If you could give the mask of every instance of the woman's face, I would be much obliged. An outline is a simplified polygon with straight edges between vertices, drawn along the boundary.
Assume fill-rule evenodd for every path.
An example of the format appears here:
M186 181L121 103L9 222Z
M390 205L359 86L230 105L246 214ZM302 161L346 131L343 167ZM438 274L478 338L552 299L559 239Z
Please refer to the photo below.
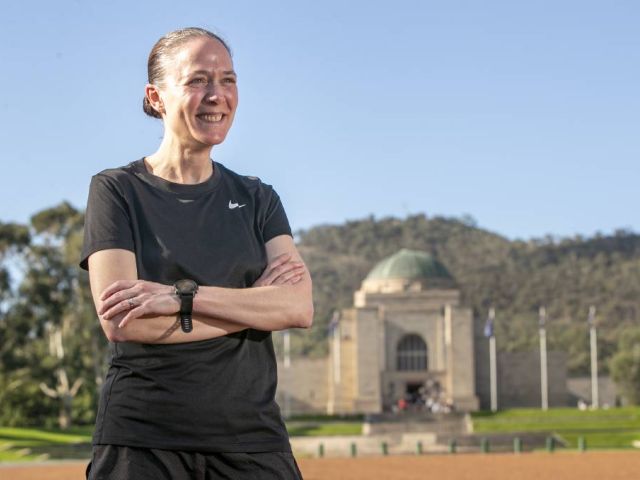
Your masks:
M166 75L159 89L159 95L162 102L165 135L170 134L184 146L198 148L216 145L223 142L232 124L238 101L236 77L230 55L224 46L217 40L207 37L198 37L187 42L176 50L168 60L165 70Z

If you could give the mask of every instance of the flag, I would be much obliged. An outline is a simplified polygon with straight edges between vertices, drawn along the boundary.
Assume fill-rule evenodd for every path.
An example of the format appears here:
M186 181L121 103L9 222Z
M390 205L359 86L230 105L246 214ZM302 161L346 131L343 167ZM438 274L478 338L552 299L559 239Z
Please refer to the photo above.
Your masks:
M484 336L488 338L493 337L494 335L494 319L495 315L494 310L495 309L491 308L488 315L484 328Z

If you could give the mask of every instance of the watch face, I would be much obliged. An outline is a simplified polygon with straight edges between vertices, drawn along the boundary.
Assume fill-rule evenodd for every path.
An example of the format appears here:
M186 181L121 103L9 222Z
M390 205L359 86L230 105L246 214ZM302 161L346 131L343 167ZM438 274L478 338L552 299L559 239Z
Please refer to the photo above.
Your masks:
M175 282L174 286L178 294L194 294L198 291L198 286L196 282L192 280L188 279L183 279Z

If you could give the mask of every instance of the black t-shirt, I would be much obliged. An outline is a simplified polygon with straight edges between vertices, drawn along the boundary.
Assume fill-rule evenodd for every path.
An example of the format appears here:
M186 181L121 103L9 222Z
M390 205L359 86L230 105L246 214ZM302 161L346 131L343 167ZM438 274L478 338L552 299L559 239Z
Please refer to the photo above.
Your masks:
M291 451L288 438L275 397L277 377L275 356L270 332L248 329L216 339L167 345L126 342L109 344L111 355L107 377L102 389L93 443L208 452L238 452ZM214 174L205 182L194 185L176 184L150 174L141 159L124 167L106 170L92 177L86 214L84 244L80 266L87 270L87 258L96 251L113 248L127 249L135 253L139 278L169 285L182 278L194 279L199 285L233 288L250 288L267 265L265 242L277 236L291 232L282 204L274 189L254 177L240 176L218 163L214 163Z

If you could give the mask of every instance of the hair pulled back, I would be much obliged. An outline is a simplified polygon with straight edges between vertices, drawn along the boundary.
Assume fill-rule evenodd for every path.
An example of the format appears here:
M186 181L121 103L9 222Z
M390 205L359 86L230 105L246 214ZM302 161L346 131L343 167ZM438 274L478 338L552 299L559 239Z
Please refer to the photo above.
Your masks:
M219 36L205 29L196 27L189 27L169 32L158 40L153 47L149 55L147 67L148 73L148 83L153 84L160 84L165 77L166 71L166 65L175 50L191 39L199 37L208 37L219 41L225 48L231 57L232 53L227 43ZM143 99L143 111L148 115L155 118L162 118L161 114L153 108L146 96Z

